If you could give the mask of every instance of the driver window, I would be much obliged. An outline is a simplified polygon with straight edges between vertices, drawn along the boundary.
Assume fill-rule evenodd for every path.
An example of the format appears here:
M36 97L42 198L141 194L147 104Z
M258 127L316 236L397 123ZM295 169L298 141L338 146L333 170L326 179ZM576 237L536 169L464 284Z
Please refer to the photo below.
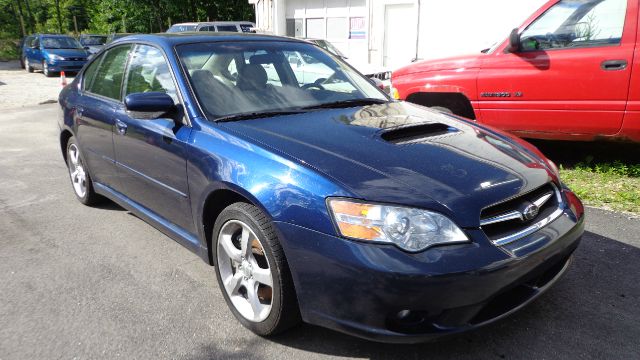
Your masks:
M563 0L549 9L528 27L521 35L521 51L528 51L595 46L616 45L620 43L624 26L627 4L627 0L604 0L600 1L588 0Z
M162 92L171 96L176 104L178 102L177 93L171 72L165 59L161 51L154 47L146 45L137 45L137 46L131 57L125 87L125 96L132 93L157 92Z

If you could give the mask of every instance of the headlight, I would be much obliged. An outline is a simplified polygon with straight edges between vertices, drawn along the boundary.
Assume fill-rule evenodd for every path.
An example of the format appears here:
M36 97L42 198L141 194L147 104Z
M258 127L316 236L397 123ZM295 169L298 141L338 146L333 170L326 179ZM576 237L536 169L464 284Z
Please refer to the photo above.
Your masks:
M345 237L361 240L393 244L405 250L414 252L423 250L431 246L439 244L450 244L464 242L469 240L462 230L449 219L441 214L425 210L419 209L362 203L343 199L329 199L328 205L341 235Z
M51 60L65 60L65 58L59 55L53 54L48 54L48 58Z

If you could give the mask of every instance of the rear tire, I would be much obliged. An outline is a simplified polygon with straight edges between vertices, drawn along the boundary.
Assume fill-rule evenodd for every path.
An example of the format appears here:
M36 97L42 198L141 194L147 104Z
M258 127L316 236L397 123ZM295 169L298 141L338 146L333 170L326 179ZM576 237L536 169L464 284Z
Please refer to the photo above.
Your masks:
M216 220L212 234L212 250L217 280L226 302L234 315L241 324L256 334L262 336L274 335L294 326L300 322L300 315L295 291L288 264L272 223L262 211L251 204L238 202L229 206L222 211Z
M73 136L68 139L66 150L66 154L67 165L74 193L79 201L85 205L90 206L99 203L102 199L99 195L95 193L90 175L86 167L86 163L74 136Z

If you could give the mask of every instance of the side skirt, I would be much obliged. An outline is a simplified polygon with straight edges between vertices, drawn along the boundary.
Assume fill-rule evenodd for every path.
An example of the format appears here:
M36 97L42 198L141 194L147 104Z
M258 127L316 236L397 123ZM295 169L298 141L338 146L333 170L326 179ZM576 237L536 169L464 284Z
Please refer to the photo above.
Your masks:
M194 235L186 231L182 228L168 221L154 212L128 198L124 195L109 187L95 181L93 184L95 192L106 197L128 210L180 244L197 255L206 262L208 263L208 253L207 249L201 246L198 238Z

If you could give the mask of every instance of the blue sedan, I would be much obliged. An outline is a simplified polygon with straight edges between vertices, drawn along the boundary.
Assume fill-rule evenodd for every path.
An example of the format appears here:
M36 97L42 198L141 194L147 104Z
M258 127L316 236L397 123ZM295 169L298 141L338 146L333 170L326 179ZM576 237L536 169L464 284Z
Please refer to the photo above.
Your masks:
M584 210L579 198L560 181L557 167L528 142L459 117L391 99L344 61L306 41L262 35L223 34L133 35L106 45L60 94L60 146L77 200L90 206L108 197L212 264L221 290L232 313L245 327L262 336L277 334L303 321L369 339L388 342L416 342L474 329L502 318L525 306L549 288L567 269L584 229ZM288 60L293 55L306 58L322 71L302 75Z

